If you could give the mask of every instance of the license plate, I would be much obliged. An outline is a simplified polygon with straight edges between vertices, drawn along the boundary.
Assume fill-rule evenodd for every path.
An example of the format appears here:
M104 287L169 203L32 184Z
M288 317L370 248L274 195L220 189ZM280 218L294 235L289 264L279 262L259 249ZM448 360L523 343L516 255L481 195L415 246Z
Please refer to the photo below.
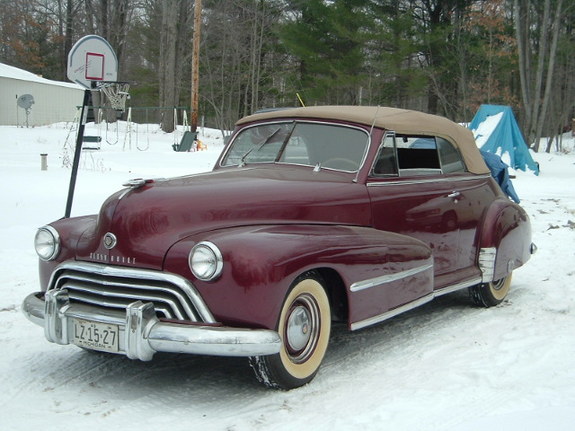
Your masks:
M117 325L108 324L77 319L74 319L73 339L72 342L78 346L101 351L116 353L119 351L119 329Z

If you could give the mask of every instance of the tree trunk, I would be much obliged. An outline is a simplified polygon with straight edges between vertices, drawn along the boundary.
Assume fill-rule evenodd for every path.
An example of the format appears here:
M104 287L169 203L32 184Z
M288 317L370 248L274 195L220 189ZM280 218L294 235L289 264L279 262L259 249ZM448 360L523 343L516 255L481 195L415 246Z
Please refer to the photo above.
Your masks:
M555 73L555 65L557 46L560 27L560 24L562 5L563 0L558 0L554 17L552 22L550 22L550 26L545 25L552 30L552 41L548 59L547 74L546 78L545 89L538 120L535 138L536 147L533 149L538 152L539 142L542 134L544 123L547 117L547 113L552 86L552 80ZM546 7L547 3L551 0L547 0Z
M552 87L552 80L555 73L555 61L560 27L562 6L563 0L558 0L552 18L551 1L545 0L543 15L539 23L539 34L537 58L537 66L533 77L531 66L533 62L534 54L530 48L531 44L529 29L533 28L534 24L530 18L529 0L514 0L516 32L519 58L519 68L521 83L522 100L525 113L525 128L527 132L528 145L532 145L535 152L539 150L540 140L547 117L548 108ZM549 37L552 38L550 47L548 48Z
M173 109L175 105L175 84L176 62L177 27L179 6L180 0L165 0L162 4L162 37L160 47L160 55L161 59L160 66L159 82L160 86L160 106L162 109L162 115L161 128L164 132L171 133L174 129L174 114Z

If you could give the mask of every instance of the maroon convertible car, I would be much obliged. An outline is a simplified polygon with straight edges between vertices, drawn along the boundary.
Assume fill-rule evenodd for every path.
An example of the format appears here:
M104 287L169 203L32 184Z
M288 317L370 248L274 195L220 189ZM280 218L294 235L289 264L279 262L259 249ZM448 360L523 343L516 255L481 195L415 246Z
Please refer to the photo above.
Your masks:
M248 357L258 379L268 386L289 389L308 383L317 374L328 346L332 322L345 322L351 332L372 325L458 289L468 289L474 303L487 307L499 304L508 294L513 270L523 265L534 251L529 220L523 209L508 199L490 175L470 131L446 119L414 111L380 107L330 106L288 109L256 114L239 120L232 136L211 173L167 179L134 179L104 202L99 214L58 220L39 229L34 242L39 256L41 291L27 296L22 311L33 322L42 326L49 342L120 354L147 362L157 352L167 352Z

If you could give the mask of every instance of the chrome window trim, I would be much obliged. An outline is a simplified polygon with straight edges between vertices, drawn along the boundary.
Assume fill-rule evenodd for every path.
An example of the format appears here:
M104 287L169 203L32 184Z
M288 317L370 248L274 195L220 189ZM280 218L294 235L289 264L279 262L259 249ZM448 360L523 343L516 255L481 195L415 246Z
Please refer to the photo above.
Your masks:
M289 120L264 121L254 124L242 128L242 131L250 128L259 126L264 124L268 125L288 123L296 123L315 124L330 125L340 127L344 127L358 130L366 134L366 144L363 155L358 166L357 170L350 171L339 169L320 167L323 169L338 172L350 173L355 174L361 171L367 159L371 142L371 134L365 129L355 125L328 121L301 119L293 119ZM218 167L225 168L229 168L238 167L238 164L224 165L222 163L227 157L234 141L239 133L236 133L227 145L226 151L222 154ZM250 162L251 165L276 164L294 166L301 166L315 168L312 165L293 163L279 161L277 162Z
M396 137L396 132L392 130L386 130L383 135L378 146L377 150L368 174L368 177L374 177L379 179L392 178L399 178L399 167L397 161L397 157L395 157L395 167L398 173L390 174L374 174L375 167L378 161L378 157L382 149L385 145L386 138L393 138L393 150L397 156L397 150L395 141Z
M384 275L370 279L365 280L353 283L350 287L350 291L355 292L378 286L405 278L410 277L422 272L429 270L433 268L433 264L426 264L411 269L389 274Z
M382 179L387 178L401 178L403 173L408 174L410 170L413 171L420 171L420 175L436 173L442 175L446 175L458 173L459 174L469 173L466 162L462 156L459 147L455 145L451 140L441 136L435 135L414 135L402 133L398 133L393 130L386 130L379 144L376 154L369 172L369 177L373 177ZM434 138L436 146L435 149L436 150L440 167L439 169L426 169L422 168L412 169L401 169L397 166L398 174L374 174L373 172L377 161L377 157L385 143L385 139L390 136L395 140L397 136L419 136L427 138ZM443 163L441 157L441 153L436 139L442 139L452 146L459 156L459 158L463 165L465 170L462 172L457 172L443 173ZM397 155L397 148L394 140L394 149ZM396 158L396 165L397 163L397 157ZM429 171L425 173L424 171Z
M391 181L385 181L385 178L382 177L382 181L374 182L368 182L366 187L378 187L398 185L403 185L422 184L440 182L448 182L471 181L481 179L486 179L491 177L490 174L469 174L464 176L454 177L450 176L448 177L442 175L450 175L448 174L441 174L442 176L435 177L431 178L417 179L411 179L399 180L395 179ZM392 178L398 178L397 176Z

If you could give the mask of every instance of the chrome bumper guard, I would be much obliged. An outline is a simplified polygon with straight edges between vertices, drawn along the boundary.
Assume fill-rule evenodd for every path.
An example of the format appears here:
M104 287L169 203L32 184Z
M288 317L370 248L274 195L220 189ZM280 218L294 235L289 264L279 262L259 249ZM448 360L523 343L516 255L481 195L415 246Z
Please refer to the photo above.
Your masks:
M81 319L105 324L118 325L120 331L119 344L119 353L124 354L130 358L149 362L156 352L184 353L221 356L261 356L279 353L281 346L281 339L276 331L260 329L251 329L211 326L197 324L191 325L160 321L156 316L153 304L140 301L133 302L127 307L126 312L107 310L103 311L86 305L70 303L67 290L52 290L45 293L33 293L26 297L22 305L22 311L30 321L44 327L46 338L51 342L64 345L72 343L73 319Z

